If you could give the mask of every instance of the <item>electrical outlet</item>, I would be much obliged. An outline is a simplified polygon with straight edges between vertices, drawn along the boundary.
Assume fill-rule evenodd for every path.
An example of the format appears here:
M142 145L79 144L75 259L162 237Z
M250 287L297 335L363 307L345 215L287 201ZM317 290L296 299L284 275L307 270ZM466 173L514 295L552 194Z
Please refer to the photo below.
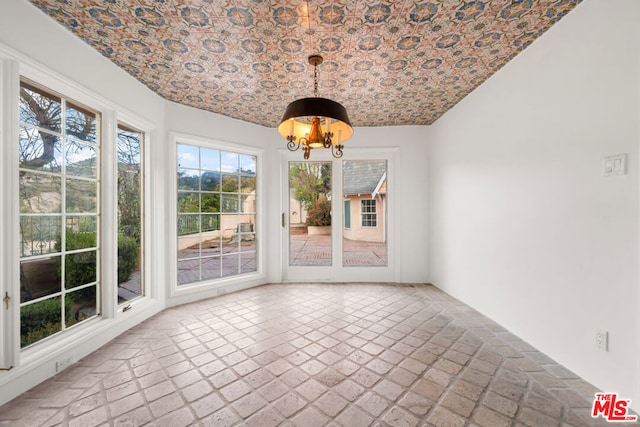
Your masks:
M56 372L59 372L67 368L74 363L74 359L73 356L66 356L56 361Z
M608 351L608 332L605 330L600 329L596 329L595 338L595 345L596 347L605 351Z

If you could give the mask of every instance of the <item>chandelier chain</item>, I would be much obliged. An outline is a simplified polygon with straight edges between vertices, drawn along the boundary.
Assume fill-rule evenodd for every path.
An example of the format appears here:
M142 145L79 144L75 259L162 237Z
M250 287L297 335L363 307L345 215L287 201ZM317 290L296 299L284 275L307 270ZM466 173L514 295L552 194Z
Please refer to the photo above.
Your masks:
M314 96L317 97L318 97L318 74L317 65L314 65Z

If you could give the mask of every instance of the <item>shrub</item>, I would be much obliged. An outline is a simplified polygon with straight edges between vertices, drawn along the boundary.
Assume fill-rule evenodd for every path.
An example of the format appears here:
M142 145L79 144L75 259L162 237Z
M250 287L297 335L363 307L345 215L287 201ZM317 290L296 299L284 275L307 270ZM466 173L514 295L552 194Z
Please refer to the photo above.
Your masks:
M327 226L331 225L331 203L326 197L322 196L323 197L319 197L309 210L307 217L307 226Z
M96 250L67 255L65 261L65 287L68 289L88 283L96 281ZM72 250L88 248L92 248L96 246L96 234L93 232L76 232L70 229L66 229L66 250ZM61 266L59 265L57 269L59 277L61 274ZM60 244L59 241L56 245L56 249L59 250Z
M77 286L96 281L96 251L90 251L67 255L65 262L65 281L67 289ZM130 279L138 264L138 244L136 239L119 233L118 238L118 284L123 283ZM66 229L66 244L67 250L71 250L96 247L96 234L93 232L76 232L70 229ZM59 238L55 246L56 250L59 251L61 247ZM58 277L61 277L61 265L57 266Z
M21 347L25 347L49 336L61 331L61 320L62 314L60 297L55 297L22 307L20 312L21 320ZM91 316L80 312L84 308L95 308L96 302L96 286L90 286L67 294L65 298L65 326L68 327L79 322Z
M21 308L21 346L24 347L55 333L61 331L61 299L58 297L41 301Z
M138 243L134 238L119 234L118 237L118 284L124 283L130 279L133 273L138 268Z

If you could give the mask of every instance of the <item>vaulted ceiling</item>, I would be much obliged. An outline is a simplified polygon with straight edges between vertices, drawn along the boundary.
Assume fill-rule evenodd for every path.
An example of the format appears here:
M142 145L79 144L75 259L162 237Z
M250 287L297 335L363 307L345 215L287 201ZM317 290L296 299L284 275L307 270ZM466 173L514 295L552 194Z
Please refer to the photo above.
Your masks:
M354 126L430 125L574 8L582 0L401 0L397 1L355 0L290 0L280 1L258 0L29 0L36 6L165 99L269 127L277 126L288 103L299 98L313 96L313 67L306 62L309 55L320 53L325 59L319 67L319 95L343 103Z

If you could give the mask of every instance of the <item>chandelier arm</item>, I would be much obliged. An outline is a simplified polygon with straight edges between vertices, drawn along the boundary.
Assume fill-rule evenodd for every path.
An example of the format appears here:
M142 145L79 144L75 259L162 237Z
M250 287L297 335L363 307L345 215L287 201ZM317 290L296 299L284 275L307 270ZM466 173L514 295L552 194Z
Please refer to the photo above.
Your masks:
M293 135L289 135L287 138L287 148L291 151L295 151L299 149L300 147L300 142L295 142L296 137Z
M343 145L332 145L331 148L333 157L337 158L341 158L343 155Z
M332 145L332 141L333 133L331 132L325 132L323 136L323 146L324 148L328 148Z

